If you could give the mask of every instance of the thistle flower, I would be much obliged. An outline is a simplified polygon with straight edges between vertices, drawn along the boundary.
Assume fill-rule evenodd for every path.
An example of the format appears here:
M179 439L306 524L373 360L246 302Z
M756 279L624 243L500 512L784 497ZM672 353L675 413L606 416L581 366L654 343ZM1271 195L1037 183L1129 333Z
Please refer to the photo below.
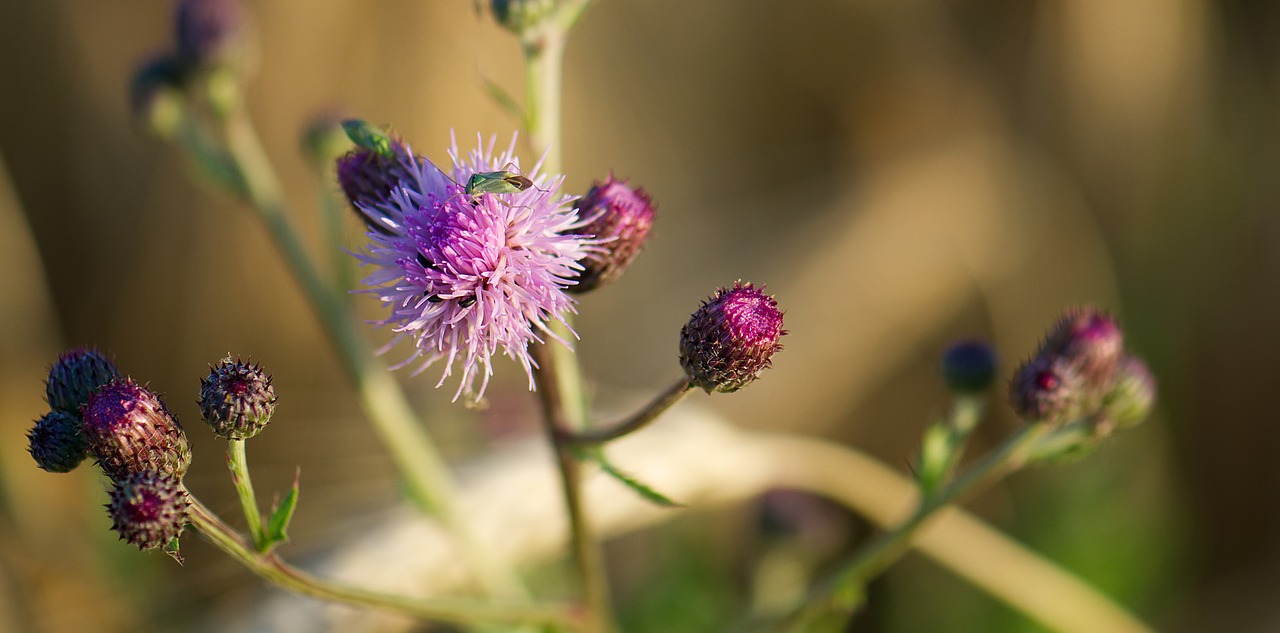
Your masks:
M462 366L456 398L465 392L475 398L482 397L492 373L492 358L499 350L522 365L534 388L529 345L556 337L547 327L574 309L574 301L564 292L581 269L579 262L595 242L570 233L580 225L570 197L560 193L563 176L540 176L538 165L524 174L534 185L512 193L467 193L461 185L477 173L520 169L512 144L504 152L494 153L494 139L461 157L455 142L449 153L453 160L452 179L429 162L406 152L399 164L409 172L386 200L356 200L363 213L379 223L367 233L371 242L357 258L376 269L362 282L391 312L377 324L390 326L397 334L387 348L404 339L411 340L415 350L400 366L417 363L415 374L441 360L445 364L438 387L451 375L456 361Z
M707 391L733 392L755 380L764 369L771 366L771 356L782 348L779 339L788 332L783 329L783 313L779 310L775 299L749 284L737 281L731 289L720 289L696 311L681 331L680 362L692 384Z
M1123 334L1114 318L1095 307L1087 306L1068 310L1050 330L1036 355L1061 358L1075 365L1075 369L1090 389L1104 390L1111 382L1124 351Z
M54 410L42 417L28 433L29 451L39 467L49 472L69 472L79 465L88 454L88 443L80 431L81 421L79 416L60 410Z
M225 439L246 439L256 436L268 423L274 411L277 398L269 375L258 364L246 363L228 358L210 368L210 373L201 383L201 394L198 403L204 420L217 435Z
M600 243L600 250L589 254L582 262L583 269L576 284L568 289L571 293L583 293L611 282L622 274L643 247L654 220L655 207L649 195L641 188L633 188L611 176L603 183L596 183L576 205L580 217L588 224L574 231L579 234L596 238Z
M190 464L191 454L187 439L180 425L155 393L127 378L112 381L95 392L89 399L84 411L83 432L98 463L111 479L119 481L134 473L146 471L156 471L182 478Z
M982 341L971 340L957 342L947 349L942 358L941 365L941 372L948 387L957 392L974 394L986 391L992 384L996 376L997 360L995 352L990 345Z
M120 538L142 550L156 549L164 546L180 534L187 521L188 497L177 476L152 471L144 471L131 474L117 481L110 493L110 501L106 506L112 521L111 529L117 532Z
M46 385L46 397L51 408L70 413L78 418L82 407L86 404L91 393L103 385L119 377L119 371L111 358L95 349L86 347L78 347L63 353L50 369Z
M1061 357L1038 355L1019 367L1015 374L1010 387L1010 403L1016 414L1025 420L1033 422L1062 422L1081 412L1087 392L1083 379L1074 364Z

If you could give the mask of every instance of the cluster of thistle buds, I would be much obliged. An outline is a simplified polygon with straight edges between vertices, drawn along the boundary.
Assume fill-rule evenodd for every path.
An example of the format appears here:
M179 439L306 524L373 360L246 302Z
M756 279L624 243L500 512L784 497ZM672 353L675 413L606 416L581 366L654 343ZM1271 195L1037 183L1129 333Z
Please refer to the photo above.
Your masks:
M1067 311L1050 330L1034 355L1017 369L1010 384L1010 402L1015 412L1027 422L1055 425L1086 424L1098 438L1115 430L1135 425L1147 417L1155 402L1157 382L1142 359L1126 352L1121 328L1112 316L1096 308L1084 307Z
M188 497L182 483L193 456L183 427L156 392L121 373L111 358L91 348L78 348L62 354L51 367L45 388L51 411L37 421L28 434L29 451L39 467L50 472L71 472L90 455L113 484L107 509L119 538L144 550L162 548L177 558L177 538L187 522ZM257 366L228 359L217 365L202 383L200 406L206 420L220 437L251 437L265 426L274 408L275 397L270 378Z

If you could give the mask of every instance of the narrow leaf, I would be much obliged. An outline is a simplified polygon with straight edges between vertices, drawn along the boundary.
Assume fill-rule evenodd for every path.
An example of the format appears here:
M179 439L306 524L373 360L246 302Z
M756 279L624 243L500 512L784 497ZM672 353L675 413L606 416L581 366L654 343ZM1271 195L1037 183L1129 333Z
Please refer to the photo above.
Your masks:
M597 462L603 471L635 492L643 498L656 505L664 507L682 507L682 504L677 503L661 493L620 470L606 459L602 451L595 451L595 454L590 457Z
M288 540L287 530L292 518L298 502L300 470L296 473L294 484L283 500L276 503L273 508L265 530L265 540L267 549L277 543Z

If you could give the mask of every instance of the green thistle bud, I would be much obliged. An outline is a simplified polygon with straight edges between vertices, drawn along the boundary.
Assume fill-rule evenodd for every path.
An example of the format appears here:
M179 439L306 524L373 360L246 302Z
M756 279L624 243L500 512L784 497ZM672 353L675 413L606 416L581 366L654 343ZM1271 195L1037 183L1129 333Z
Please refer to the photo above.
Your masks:
M143 550L157 549L165 546L180 534L187 521L188 496L178 477L153 471L144 471L130 474L116 482L110 493L110 501L106 506L112 521L111 529L117 532L121 539Z
M87 402L90 395L97 389L120 376L118 369L110 357L92 348L78 347L62 354L50 369L46 385L46 397L51 408L80 416L80 410Z
M89 399L84 411L83 432L98 463L111 479L119 481L134 473L154 470L181 478L186 472L192 458L187 439L180 425L155 393L127 378L112 381L95 392Z
M88 444L81 431L81 420L79 416L60 410L54 410L38 420L28 434L30 453L40 468L49 472L69 472L79 465L88 454Z
M272 383L272 378L257 364L249 364L227 358L211 369L209 376L202 380L200 398L198 402L203 418L215 434L226 439L247 439L255 436L267 425L273 413L277 399Z
M1129 355L1121 360L1113 385L1103 402L1103 409L1108 420L1114 422L1119 429L1135 426L1147 418L1154 406L1157 393L1157 382L1144 361L1137 357Z

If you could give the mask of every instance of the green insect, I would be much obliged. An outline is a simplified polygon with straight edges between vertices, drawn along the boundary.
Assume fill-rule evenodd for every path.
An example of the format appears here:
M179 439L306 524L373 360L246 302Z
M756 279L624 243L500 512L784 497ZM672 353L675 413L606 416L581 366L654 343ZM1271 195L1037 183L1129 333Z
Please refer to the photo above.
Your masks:
M489 172L479 172L472 174L464 187L465 194L471 197L473 202L477 201L480 195L487 193L496 194L506 194L515 193L526 190L534 186L533 181L522 175L511 171L502 170Z
M384 158L391 158L393 154L393 141L386 133L365 121L361 119L347 119L342 121L342 126L350 140L359 147L371 151Z

